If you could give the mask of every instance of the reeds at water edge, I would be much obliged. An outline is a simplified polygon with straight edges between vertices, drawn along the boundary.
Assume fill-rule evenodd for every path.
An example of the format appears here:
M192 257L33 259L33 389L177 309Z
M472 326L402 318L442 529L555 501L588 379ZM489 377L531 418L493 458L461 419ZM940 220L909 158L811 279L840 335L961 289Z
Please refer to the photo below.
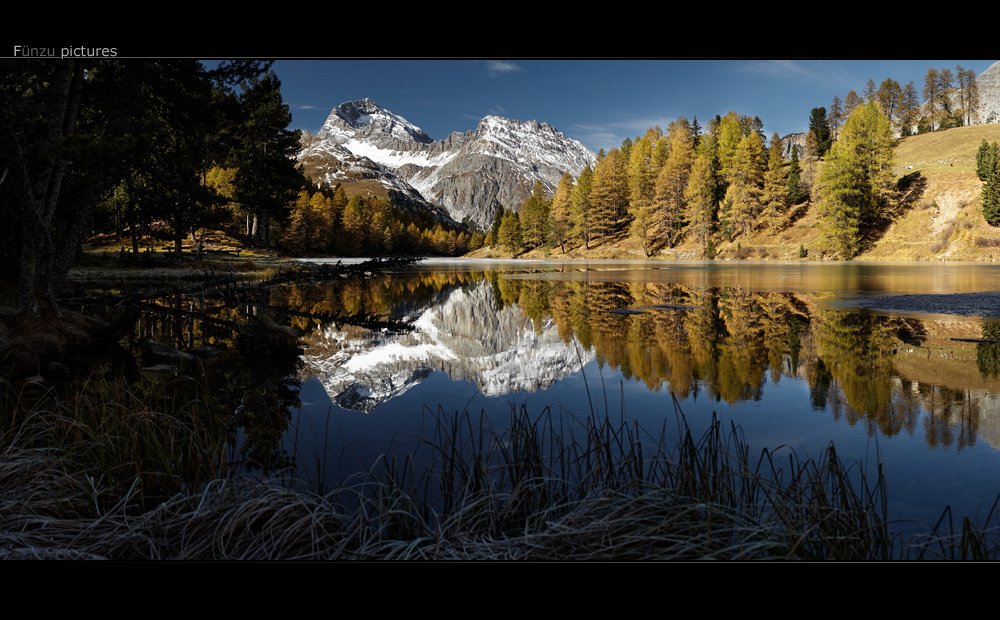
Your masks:
M887 481L880 464L873 470L843 461L832 444L816 458L801 459L792 452L753 451L738 426L712 419L703 433L694 434L675 400L669 425L653 433L624 418L592 413L581 417L559 410L530 411L512 406L508 425L495 429L485 414L430 412L433 430L416 442L398 442L362 473L341 481L328 492L279 477L257 482L235 474L226 462L221 422L206 391L198 398L175 398L169 408L152 408L123 384L107 383L62 399L47 393L29 400L7 385L0 406L0 558L219 559L500 559L585 560L802 559L809 560L994 559L1000 550L995 509L981 526L966 520L955 528L949 509L926 536L904 541L887 511Z

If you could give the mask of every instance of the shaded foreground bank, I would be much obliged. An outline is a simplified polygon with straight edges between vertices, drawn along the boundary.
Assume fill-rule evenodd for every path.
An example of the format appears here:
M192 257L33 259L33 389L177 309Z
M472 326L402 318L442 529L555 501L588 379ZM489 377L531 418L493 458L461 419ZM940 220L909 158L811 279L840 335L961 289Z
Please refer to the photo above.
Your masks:
M225 432L213 418L210 394L164 399L150 407L120 384L101 384L63 401L47 393L28 397L5 385L0 435L0 558L215 559L826 559L993 559L1000 549L994 515L980 525L951 521L948 511L927 536L904 540L886 510L887 483L880 469L842 462L832 444L818 459L801 460L791 453L753 452L738 429L715 422L702 437L693 437L675 403L676 427L650 433L623 419L555 412L511 411L509 429L493 430L484 415L430 413L433 431L413 448L391 447L367 472L320 494L323 481L293 481L278 474L266 483L251 481L226 462Z

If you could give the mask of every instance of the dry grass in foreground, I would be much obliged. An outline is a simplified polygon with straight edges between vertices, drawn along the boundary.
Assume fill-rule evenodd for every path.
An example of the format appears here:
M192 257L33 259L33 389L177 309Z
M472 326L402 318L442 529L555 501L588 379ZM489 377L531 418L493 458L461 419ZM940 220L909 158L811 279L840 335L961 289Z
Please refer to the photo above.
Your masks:
M436 431L414 452L387 454L366 473L323 495L278 484L243 481L228 475L209 399L180 400L173 413L149 408L115 386L99 386L67 401L45 395L29 404L7 386L0 417L0 558L83 559L544 559L551 560L808 559L880 560L902 558L992 559L998 555L998 533L964 522L959 532L936 530L923 539L905 542L892 530L886 510L884 477L841 462L832 444L817 461L774 456L766 450L754 457L737 427L726 430L716 420L702 437L693 437L677 410L678 441L647 434L635 425L594 416L564 424L547 410L538 415L512 410L509 429L499 431L467 414L448 416L438 411Z

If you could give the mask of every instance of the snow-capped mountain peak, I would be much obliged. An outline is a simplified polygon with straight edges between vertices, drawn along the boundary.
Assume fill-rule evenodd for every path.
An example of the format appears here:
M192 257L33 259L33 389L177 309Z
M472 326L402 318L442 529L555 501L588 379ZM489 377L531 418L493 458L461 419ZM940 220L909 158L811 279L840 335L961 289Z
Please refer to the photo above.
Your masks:
M366 97L361 100L346 102L334 108L319 135L320 138L329 138L348 148L351 141L373 142L383 147L393 146L392 142L397 141L402 143L427 144L434 142L425 132L399 115L384 109Z
M402 183L413 188L427 201L446 210L453 219L473 222L483 230L491 225L500 205L516 210L530 194L535 181L540 180L553 193L565 171L577 177L585 166L593 164L596 158L593 152L549 125L532 120L524 122L491 115L483 118L475 130L464 133L455 132L443 141L434 141L424 132L401 116L379 106L369 98L341 104L334 109L316 138L335 143L355 156L371 160L397 178L381 182L386 186ZM325 182L341 181L330 176Z

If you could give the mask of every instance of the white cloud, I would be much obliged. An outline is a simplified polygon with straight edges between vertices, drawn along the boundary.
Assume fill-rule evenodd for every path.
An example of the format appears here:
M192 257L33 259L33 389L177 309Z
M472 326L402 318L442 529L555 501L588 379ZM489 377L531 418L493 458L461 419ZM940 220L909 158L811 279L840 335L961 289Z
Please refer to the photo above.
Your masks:
M775 60L757 60L738 63L736 66L741 73L749 73L783 80L813 82L819 84L839 84L855 80L838 61L773 59Z
M491 60L486 62L487 71L491 76L495 76L510 73L522 72L525 69L514 63L495 60Z

